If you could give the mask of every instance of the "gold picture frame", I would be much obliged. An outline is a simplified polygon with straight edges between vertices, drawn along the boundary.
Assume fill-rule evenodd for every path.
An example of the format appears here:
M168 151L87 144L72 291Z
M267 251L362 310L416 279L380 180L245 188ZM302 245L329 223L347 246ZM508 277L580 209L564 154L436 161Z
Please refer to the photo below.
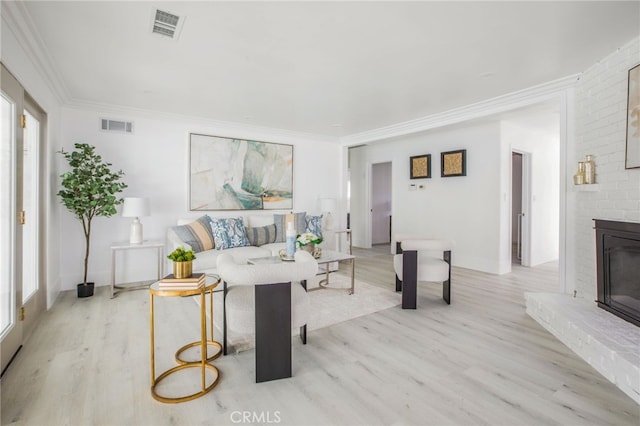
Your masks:
M410 179L416 179L431 178L431 154L424 154L426 155L412 156L410 158Z
M441 177L466 176L466 148L461 150L449 151L441 153Z

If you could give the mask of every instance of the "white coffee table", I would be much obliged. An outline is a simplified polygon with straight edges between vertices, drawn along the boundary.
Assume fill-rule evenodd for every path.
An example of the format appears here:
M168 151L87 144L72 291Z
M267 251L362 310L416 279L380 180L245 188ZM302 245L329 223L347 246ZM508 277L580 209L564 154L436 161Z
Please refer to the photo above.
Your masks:
M313 291L323 289L345 290L345 288L341 287L329 287L330 282L329 278L330 270L330 264L337 262L350 261L351 267L351 284L350 288L346 288L349 295L354 294L355 288L355 256L353 255L336 251L323 249L320 258L316 259L318 264L319 265L323 265L319 272L324 274L325 278L321 279L318 287L307 288L307 291ZM254 264L261 264L278 263L284 261L278 256L265 257L248 259L247 263Z

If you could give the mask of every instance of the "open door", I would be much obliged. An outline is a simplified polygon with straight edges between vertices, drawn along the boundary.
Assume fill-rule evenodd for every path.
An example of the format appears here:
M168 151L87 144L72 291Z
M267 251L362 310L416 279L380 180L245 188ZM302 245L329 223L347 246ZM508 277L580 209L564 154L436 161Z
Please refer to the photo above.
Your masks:
M371 224L371 237L372 245L387 244L391 244L391 239L392 225L391 221L392 180L392 162L372 164L371 183L371 213L372 217Z
M526 266L530 266L531 240L530 236L531 204L531 199L532 195L531 188L531 154L520 151L512 151L512 187L511 208L512 222L511 232L512 264Z
M512 264L522 264L522 223L523 219L522 202L522 154L517 152L512 152L512 225L511 236L512 234L511 245L512 248L511 253Z
M2 117L0 159L1 188L0 193L0 255L4 260L0 273L0 362L3 374L46 307L46 289L41 280L44 244L40 243L45 215L40 214L40 184L42 177L40 171L39 156L44 142L46 115L6 68L2 66L1 86L2 90L0 100Z

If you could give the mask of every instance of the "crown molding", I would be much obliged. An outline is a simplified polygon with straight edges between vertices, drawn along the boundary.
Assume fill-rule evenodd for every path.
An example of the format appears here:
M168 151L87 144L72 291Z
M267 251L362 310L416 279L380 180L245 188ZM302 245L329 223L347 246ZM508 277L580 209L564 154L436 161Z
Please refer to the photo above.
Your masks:
M2 2L2 9L2 21L14 35L17 41L30 62L33 63L35 68L52 92L60 104L63 104L70 99L70 93L53 59L45 47L45 45L23 2L13 1Z
M581 74L574 74L569 76L546 83L462 107L438 113L421 118L341 137L339 142L344 146L352 146L411 134L488 116L546 101L561 95L567 89L575 86Z
M261 140L266 139L286 143L295 143L306 142L339 144L339 138L323 135L242 123L218 120L205 117L185 115L163 111L140 108L73 99L65 104L64 108L86 111L91 111L112 115L104 118L123 119L130 115L134 115L135 117L126 119L135 121L135 118L140 118L156 120L170 120L184 123L188 123L194 127L191 132L199 132L198 127L214 128L221 136L242 138L252 140Z

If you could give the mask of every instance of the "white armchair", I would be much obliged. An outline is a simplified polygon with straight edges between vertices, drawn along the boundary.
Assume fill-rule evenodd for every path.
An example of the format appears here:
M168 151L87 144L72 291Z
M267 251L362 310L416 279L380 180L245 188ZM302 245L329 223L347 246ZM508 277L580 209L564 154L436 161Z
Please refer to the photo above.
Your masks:
M318 273L318 262L306 251L297 251L294 262L281 262L270 264L238 264L231 255L221 254L217 260L217 269L224 286L224 336L223 351L227 354L227 329L244 333L255 333L256 382L272 380L291 376L291 328L300 326L300 335L302 342L306 345L306 326L309 315L309 300L306 290L306 281Z
M396 254L394 258L394 268L396 275L396 291L402 291L402 309L416 309L417 293L417 281L443 282L443 298L448 305L451 300L451 250L456 244L450 240L431 239L407 235L396 235Z

